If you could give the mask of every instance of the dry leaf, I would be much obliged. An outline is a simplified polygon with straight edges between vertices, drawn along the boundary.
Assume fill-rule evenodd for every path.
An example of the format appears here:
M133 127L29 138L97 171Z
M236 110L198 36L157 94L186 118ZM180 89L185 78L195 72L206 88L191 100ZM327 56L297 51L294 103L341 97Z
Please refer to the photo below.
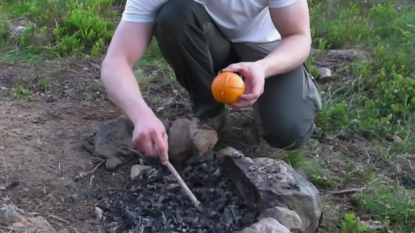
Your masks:
M14 227L18 228L22 228L25 226L20 222L16 222L11 225Z

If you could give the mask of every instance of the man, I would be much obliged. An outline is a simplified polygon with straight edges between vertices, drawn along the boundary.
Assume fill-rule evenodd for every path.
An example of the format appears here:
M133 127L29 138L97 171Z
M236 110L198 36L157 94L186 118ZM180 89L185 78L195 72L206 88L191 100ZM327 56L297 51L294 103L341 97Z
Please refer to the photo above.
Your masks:
M315 83L303 64L309 55L311 42L307 0L127 0L122 19L114 35L102 68L102 81L112 101L123 110L134 125L133 142L136 149L151 157L160 154L162 163L166 164L168 160L168 150L167 135L163 124L155 115L142 98L138 85L132 72L132 68L145 52L153 36L157 39L159 48L164 58L173 69L178 81L189 93L194 116L199 120L199 127L209 127L219 132L225 123L224 105L216 102L213 97L210 89L212 81L219 71L232 71L242 75L246 84L246 91L232 107L237 108L253 106L254 114L259 131L264 139L273 147L284 149L296 149L302 147L309 139L314 129L314 116L321 107L321 101Z

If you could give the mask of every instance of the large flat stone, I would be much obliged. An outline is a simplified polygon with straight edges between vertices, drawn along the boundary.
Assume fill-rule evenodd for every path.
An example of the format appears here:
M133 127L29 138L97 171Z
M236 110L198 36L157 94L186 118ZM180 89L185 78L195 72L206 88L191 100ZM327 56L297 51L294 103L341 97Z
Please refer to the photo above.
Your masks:
M256 223L244 229L242 233L291 233L290 230L281 224L276 220L272 218L264 218L262 219Z
M319 193L314 185L298 173L290 166L282 161L269 158L258 158L253 160L248 158L238 158L226 156L223 161L222 166L224 171L230 178L234 184L246 201L258 205L258 212L261 213L268 209L278 206L283 207L296 212L300 217L303 225L304 233L315 233L319 227L321 216L322 218L322 205Z
M273 218L275 219L289 229L291 233L303 233L304 231L304 227L302 223L301 219L298 214L294 211L290 210L286 208L277 206L277 207L270 208L261 213L261 215L257 218L261 219L266 218Z
M183 118L179 118L172 122L168 132L168 136L169 156L170 160L173 164L178 165L183 164L192 154L192 148L191 139L189 138L189 134L191 122L190 120Z

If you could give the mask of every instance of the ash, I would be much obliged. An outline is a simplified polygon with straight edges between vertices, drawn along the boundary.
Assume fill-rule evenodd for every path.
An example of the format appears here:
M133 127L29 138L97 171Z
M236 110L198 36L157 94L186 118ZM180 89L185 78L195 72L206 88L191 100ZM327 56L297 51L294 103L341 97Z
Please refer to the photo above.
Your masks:
M106 200L100 207L104 210L104 218L106 231L116 222L118 226L116 232L164 233L184 232L195 233L230 233L242 231L242 229L254 223L256 216L256 207L246 204L229 179L221 170L218 164L214 160L202 163L189 165L181 173L182 178L202 204L203 212L197 210L166 167L159 165L135 182L140 185L131 188L131 191L110 191Z

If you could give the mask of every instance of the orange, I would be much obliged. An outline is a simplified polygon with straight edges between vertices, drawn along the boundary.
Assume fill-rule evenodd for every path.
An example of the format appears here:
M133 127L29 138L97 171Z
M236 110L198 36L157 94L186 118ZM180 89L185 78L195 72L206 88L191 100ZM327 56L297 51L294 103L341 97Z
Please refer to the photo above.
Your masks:
M231 72L222 72L217 75L213 81L211 87L212 92L215 99L218 102L226 104L230 104L234 103L238 101L239 96L243 94L245 90L245 84L242 78L238 74Z

